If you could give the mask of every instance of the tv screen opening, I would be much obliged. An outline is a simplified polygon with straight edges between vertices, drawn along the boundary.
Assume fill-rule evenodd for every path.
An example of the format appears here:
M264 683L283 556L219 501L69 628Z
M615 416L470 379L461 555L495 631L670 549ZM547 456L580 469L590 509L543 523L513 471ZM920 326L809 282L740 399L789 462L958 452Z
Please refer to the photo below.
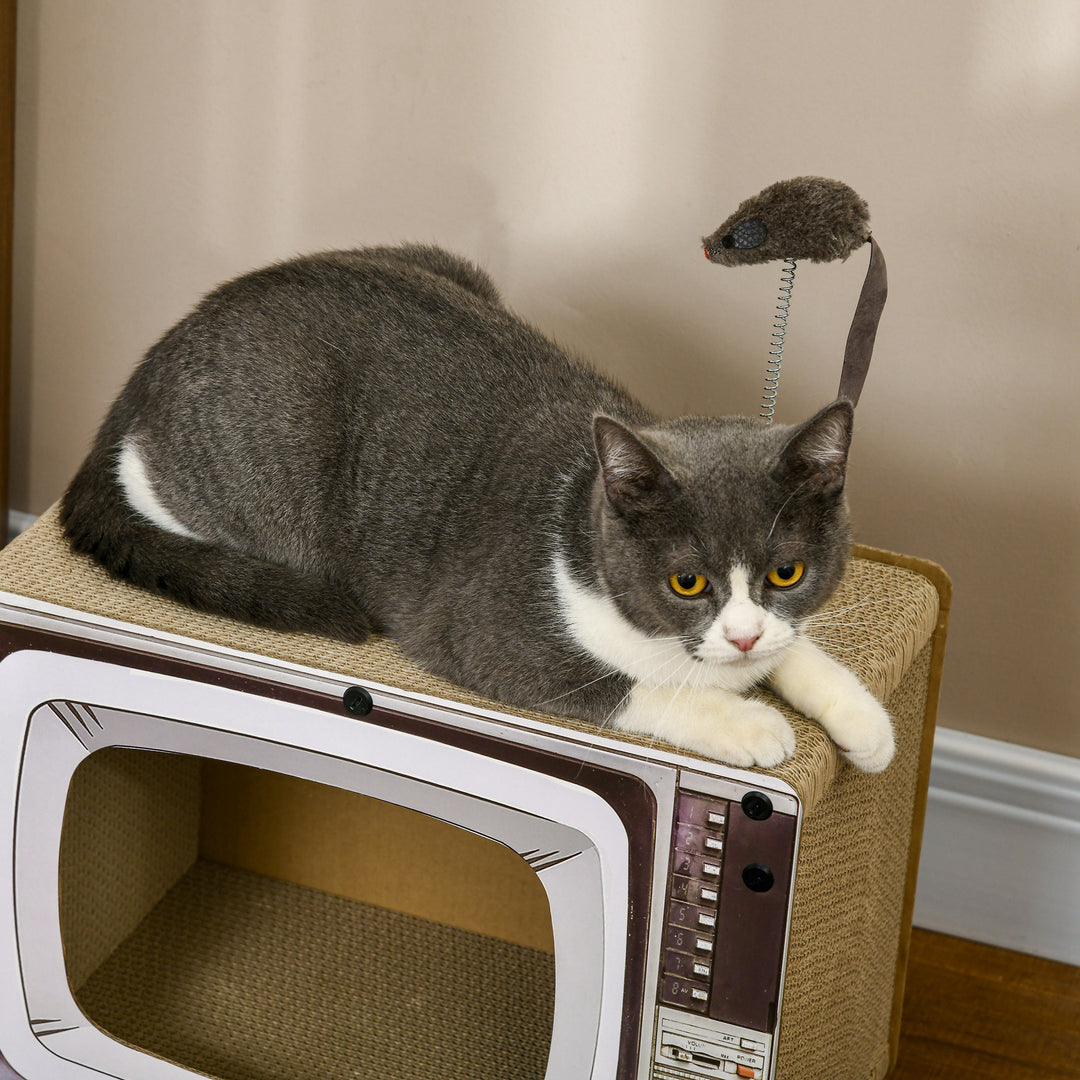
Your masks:
M3 660L12 711L27 717L18 738L13 892L16 948L29 1029L25 1060L57 1059L127 1080L175 1080L190 1072L230 1080L446 1077L450 1063L472 1079L612 1076L630 1054L622 1034L627 965L639 971L645 959L627 945L630 878L652 879L631 873L630 842L621 814L639 817L633 800L653 798L639 778L437 719L457 719L439 708L408 702L410 714L379 707L361 719L342 708L342 693L296 691L283 701L267 682L240 689L77 657L26 651ZM584 782L598 776L630 797L607 798Z
M72 777L62 833L60 889L65 968L74 997L89 1021L119 1041L220 1080L444 1076L451 1061L456 1075L543 1078L551 1042L555 973L553 931L546 891L530 865L504 845L401 806L284 774L194 756L110 747L88 756Z

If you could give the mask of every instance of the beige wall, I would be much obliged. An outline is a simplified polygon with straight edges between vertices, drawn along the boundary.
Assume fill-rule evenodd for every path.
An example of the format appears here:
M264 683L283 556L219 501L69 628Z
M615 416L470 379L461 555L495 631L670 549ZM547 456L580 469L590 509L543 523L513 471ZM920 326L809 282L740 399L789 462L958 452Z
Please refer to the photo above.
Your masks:
M756 412L778 267L728 271L705 263L697 242L743 199L775 180L809 172L845 179L869 201L893 289L860 413L850 487L861 540L942 561L957 585L941 721L956 728L1080 756L1077 403L1080 234L1080 15L1073 0L898 3L711 0L454 0L25 0L20 4L13 506L39 512L62 492L108 402L143 349L215 282L261 262L312 248L409 239L438 240L486 263L519 310L620 377L662 411ZM799 268L779 416L792 421L830 399L866 256L861 251L846 264Z

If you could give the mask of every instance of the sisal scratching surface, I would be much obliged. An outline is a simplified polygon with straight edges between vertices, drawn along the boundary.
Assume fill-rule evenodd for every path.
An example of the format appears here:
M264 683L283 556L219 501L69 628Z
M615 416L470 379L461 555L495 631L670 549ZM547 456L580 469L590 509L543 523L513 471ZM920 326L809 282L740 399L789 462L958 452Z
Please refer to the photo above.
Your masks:
M778 1080L883 1080L889 1063L896 981L903 973L896 963L909 927L907 870L915 815L919 812L919 768L927 703L927 688L934 649L926 645L886 702L897 723L897 755L891 767L874 776L845 768L803 823L794 895L784 1001L779 1040Z
M200 764L196 759L115 747L92 754L75 772L68 793L59 855L60 916L64 934L65 963L70 984L77 989L130 932L197 858L200 809Z
M425 672L406 659L392 641L378 637L356 646L309 634L281 633L198 612L175 602L116 581L90 558L72 554L61 532L55 506L0 554L0 589L17 594L133 624L339 674L465 704L545 721L571 730L596 731L588 722L507 706ZM865 559L853 559L843 584L826 609L813 619L813 635L827 651L855 670L876 695L885 701L933 632L938 614L938 592L924 576L901 567ZM840 762L836 749L821 729L771 697L793 724L797 739L797 753L771 773L792 785L808 808L816 803L836 775ZM635 745L650 745L650 738L612 730L607 733Z
M554 995L554 960L550 955L200 859L79 993L79 1005L97 1025L122 1041L221 1080L542 1080L547 1059Z

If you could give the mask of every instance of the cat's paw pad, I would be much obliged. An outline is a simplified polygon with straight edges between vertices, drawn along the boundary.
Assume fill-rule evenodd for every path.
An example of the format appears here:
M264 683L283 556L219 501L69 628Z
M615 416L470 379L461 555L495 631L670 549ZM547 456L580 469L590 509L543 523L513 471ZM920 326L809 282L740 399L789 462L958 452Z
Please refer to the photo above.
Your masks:
M861 771L875 773L883 771L892 761L895 751L895 740L892 721L884 708L870 693L837 703L821 721L844 756Z

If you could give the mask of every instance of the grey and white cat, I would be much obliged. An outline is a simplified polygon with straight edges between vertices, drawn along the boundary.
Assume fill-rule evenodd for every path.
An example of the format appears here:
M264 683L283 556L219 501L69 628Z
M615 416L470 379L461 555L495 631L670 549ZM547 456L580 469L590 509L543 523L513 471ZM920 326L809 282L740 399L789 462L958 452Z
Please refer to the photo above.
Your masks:
M893 757L893 735L888 714L853 674L820 651L803 633L804 620L829 598L844 573L850 542L844 485L853 408L838 400L798 427L769 426L740 417L660 419L509 311L482 270L435 247L406 246L323 253L270 266L218 287L149 351L116 401L62 503L63 525L75 549L93 554L112 574L205 610L269 626L359 641L372 632L388 634L417 665L505 702L563 713L654 737L738 765L775 766L795 750L793 729L777 709L741 695L765 680L796 709L820 722L855 766L877 772Z

